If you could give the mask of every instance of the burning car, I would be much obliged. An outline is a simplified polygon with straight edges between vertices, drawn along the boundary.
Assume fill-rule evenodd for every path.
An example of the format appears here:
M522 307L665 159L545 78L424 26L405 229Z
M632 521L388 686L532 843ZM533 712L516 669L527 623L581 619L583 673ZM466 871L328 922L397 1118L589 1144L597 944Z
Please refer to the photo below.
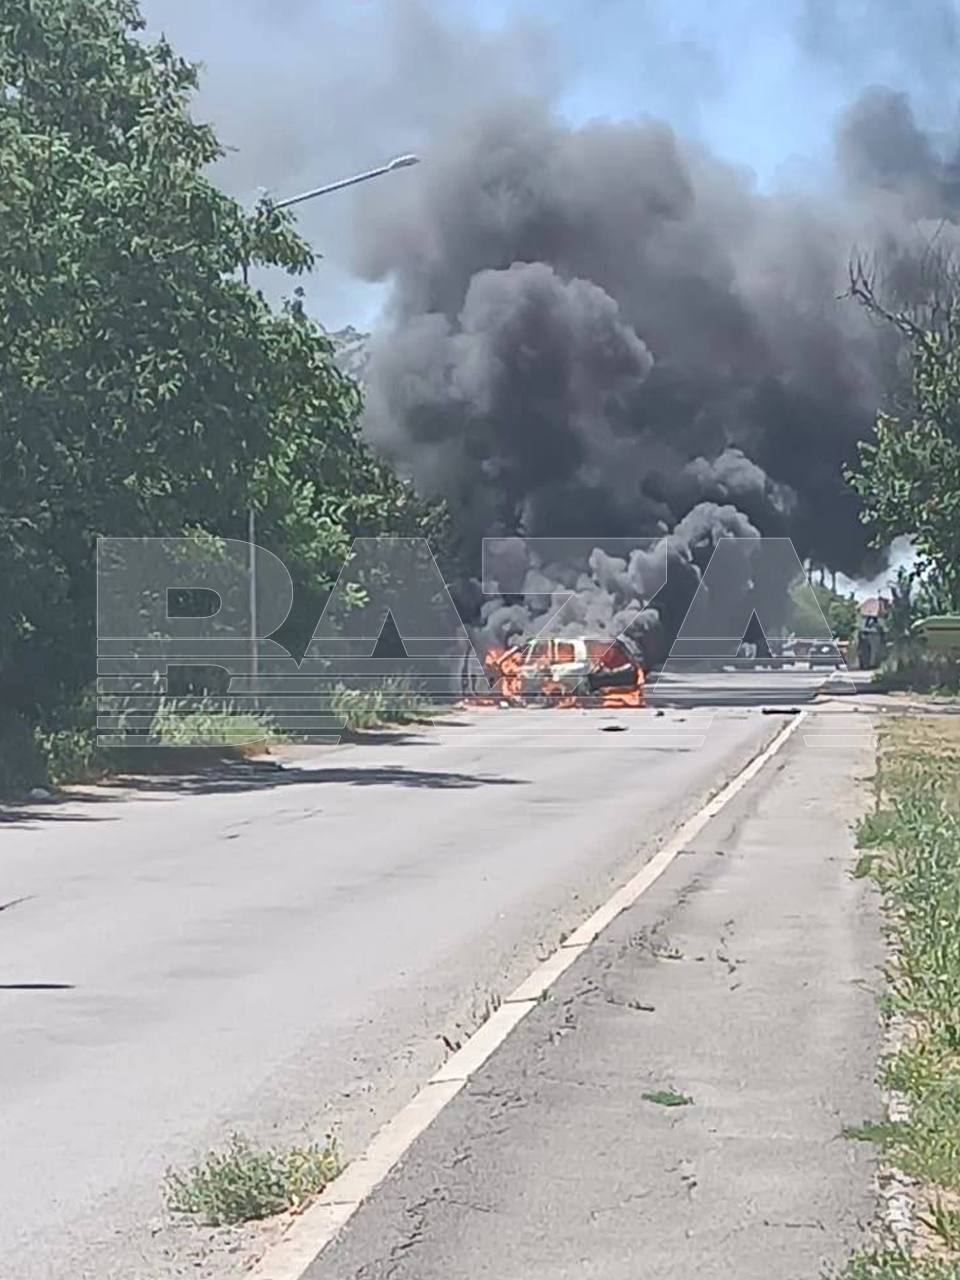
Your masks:
M490 696L478 700L542 705L643 707L644 703L644 669L642 656L630 640L596 636L577 636L534 640L505 649L493 649L486 654L484 662L491 688Z

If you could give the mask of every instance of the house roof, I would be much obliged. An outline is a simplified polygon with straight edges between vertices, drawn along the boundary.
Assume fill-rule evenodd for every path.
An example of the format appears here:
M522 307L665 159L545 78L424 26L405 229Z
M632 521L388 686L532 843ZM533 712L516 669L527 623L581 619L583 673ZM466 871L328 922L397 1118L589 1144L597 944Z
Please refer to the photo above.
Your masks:
M862 601L859 606L859 613L861 617L876 617L883 613L887 607L889 602L883 597L871 597Z

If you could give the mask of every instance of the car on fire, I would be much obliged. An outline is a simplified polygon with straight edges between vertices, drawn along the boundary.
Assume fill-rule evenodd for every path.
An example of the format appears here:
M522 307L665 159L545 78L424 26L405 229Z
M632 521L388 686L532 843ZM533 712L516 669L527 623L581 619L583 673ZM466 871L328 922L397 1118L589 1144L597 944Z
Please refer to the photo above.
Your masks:
M638 647L626 637L579 635L527 641L504 650L492 650L486 655L485 664L494 694L507 702L579 705L644 706L644 658Z

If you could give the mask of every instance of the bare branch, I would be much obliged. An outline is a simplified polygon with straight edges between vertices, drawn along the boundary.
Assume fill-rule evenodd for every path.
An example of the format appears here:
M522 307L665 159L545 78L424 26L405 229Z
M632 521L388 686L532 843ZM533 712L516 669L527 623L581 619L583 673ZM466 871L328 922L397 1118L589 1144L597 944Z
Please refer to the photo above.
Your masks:
M844 296L853 298L877 319L894 327L930 359L942 361L947 353L960 345L960 270L954 250L939 242L943 223L913 253L893 244L871 254L855 253L851 258L848 269L849 288Z

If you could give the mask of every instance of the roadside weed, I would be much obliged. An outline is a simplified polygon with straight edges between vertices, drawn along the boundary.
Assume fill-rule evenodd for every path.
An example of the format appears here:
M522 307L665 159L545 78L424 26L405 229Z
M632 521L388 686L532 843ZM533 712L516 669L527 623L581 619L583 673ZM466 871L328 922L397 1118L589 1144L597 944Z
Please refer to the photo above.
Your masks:
M402 724L428 719L437 714L440 709L426 699L410 682L400 678L385 678L376 685L363 688L353 688L338 684L332 691L330 702L330 713L343 721L347 731L370 729L387 724Z
M170 700L163 701L155 716L150 731L158 746L187 748L198 746L244 747L283 740L267 718L239 712L234 708L200 700Z
M856 1257L840 1274L835 1280L960 1280L960 1269L956 1263L936 1260L921 1260L899 1251L885 1251L864 1254Z
M196 1216L208 1225L221 1226L265 1218L298 1206L321 1191L341 1170L341 1160L336 1142L329 1137L324 1145L312 1144L283 1151L257 1148L241 1135L233 1134L224 1152L210 1151L202 1161L185 1172L168 1171L165 1186L167 1207L174 1213Z
M957 1252L960 1247L960 1210L944 1203L938 1196L928 1214L921 1215L921 1221L938 1235L951 1252Z
M672 1108L693 1105L693 1098L669 1088L668 1089L645 1092L641 1095L644 1100L663 1107Z
M862 854L851 873L852 878L857 879L867 878L872 872L874 864L874 856L870 854Z

